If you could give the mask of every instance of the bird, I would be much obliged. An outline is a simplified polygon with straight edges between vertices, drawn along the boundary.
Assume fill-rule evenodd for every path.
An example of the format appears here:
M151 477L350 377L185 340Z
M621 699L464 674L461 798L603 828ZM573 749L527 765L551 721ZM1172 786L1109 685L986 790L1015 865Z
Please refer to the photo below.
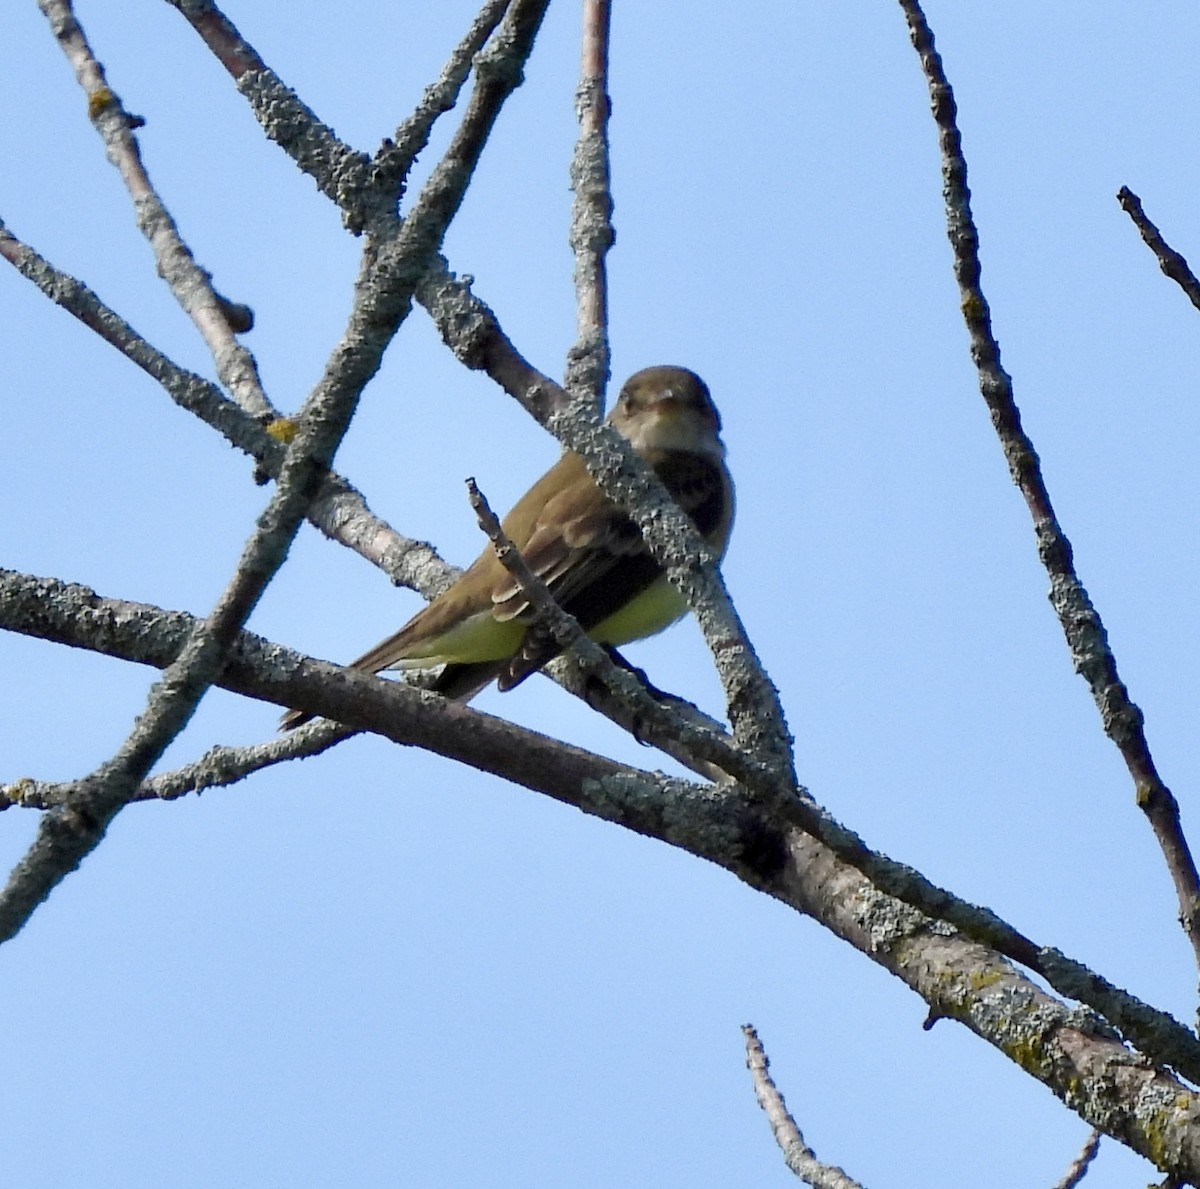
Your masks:
M658 633L686 615L687 605L650 553L636 524L599 489L579 455L569 450L521 497L501 523L504 532L561 605L594 641L612 648ZM399 629L351 663L350 668L372 673L444 666L431 688L449 699L467 702L495 679L501 691L512 689L562 651L549 633L527 632L534 615L522 590L489 544L472 565L448 588ZM636 371L624 384L608 420L652 468L701 535L723 557L734 515L734 488L725 460L720 417L706 383L685 367L661 365ZM284 715L281 725L287 731L309 720L313 715L293 709Z

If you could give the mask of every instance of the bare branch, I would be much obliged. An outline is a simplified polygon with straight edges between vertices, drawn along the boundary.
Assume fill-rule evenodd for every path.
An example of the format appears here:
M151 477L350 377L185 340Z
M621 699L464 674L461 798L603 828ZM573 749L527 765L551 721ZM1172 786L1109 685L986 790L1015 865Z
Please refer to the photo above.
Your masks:
M323 720L307 729L275 736L261 743L242 747L214 746L196 761L181 768L145 780L126 801L173 800L193 792L230 785L276 764L320 754L356 732L337 724ZM74 783L54 783L23 779L0 787L0 811L16 806L45 810L68 804L74 792Z
M841 863L870 881L871 892L910 906L926 918L949 923L970 939L1022 964L1044 977L1059 993L1092 1007L1149 1056L1200 1082L1200 1042L1172 1017L1139 1001L1057 950L1040 947L988 909L968 904L906 866L869 849L862 840L814 803L802 788L781 788L774 772L739 753L714 732L710 738L690 722L679 729L691 756L706 758L739 780L711 792L676 781L669 787L707 804L712 796L744 798L753 807L750 852L774 853L783 834L800 830ZM678 842L691 825L673 818L678 809L655 803L623 816L602 809L609 801L580 801L579 781L628 775L633 770L593 756L597 768L580 768L580 751L532 734L504 733L500 726L481 737L470 734L461 718L443 719L420 698L420 692L352 670L317 662L272 644L273 666L248 661L247 650L268 648L244 632L238 650L217 682L228 689L373 731L401 743L421 746L655 836ZM191 617L121 600L103 600L86 588L0 570L0 627L162 668L172 663L196 622ZM646 733L650 741L672 727L648 715ZM744 869L703 849L698 852L747 878ZM645 826L665 815L667 835ZM566 773L547 774L554 763ZM702 819L694 823L703 835L707 829ZM20 791L9 799L25 800Z
M300 169L314 179L319 189L343 211L346 222L362 226L372 208L374 199L369 159L340 140L333 131L279 79L216 4L205 0L166 0L184 16L236 82L240 91L247 97L266 135L286 151Z
M452 53L439 79L428 87L414 112L399 125L392 141L385 141L374 160L373 183L393 209L402 193L406 177L419 153L427 146L432 128L439 116L452 110L469 73L473 58L481 49L507 11L511 0L489 0L479 12L467 33Z
M1087 1013L1066 1008L983 948L876 891L815 841L797 832L788 839L789 860L770 893L814 917L899 978L931 1004L937 1016L953 1018L1001 1050L1088 1122L1146 1157L1159 1167L1194 1182L1200 1178L1200 1098L1165 1071L1148 1066L1143 1057L1125 1048ZM1114 1094L1125 1106L1113 1111Z
M607 90L611 11L610 0L584 0L581 75L576 95L576 113L580 128L571 165L571 186L574 193L569 240L574 253L578 338L568 354L566 388L577 398L601 413L603 406L603 393L610 374L606 256L614 241L608 135L608 123L611 105Z
M295 430L295 421L275 418L264 421L245 412L210 381L177 365L142 336L82 282L54 267L31 247L19 240L0 220L0 255L51 299L101 337L162 386L174 402L223 435L229 443L254 459L261 476L278 477L285 453L284 441ZM329 538L342 543L384 570L394 583L415 589L430 599L449 584L459 571L442 560L427 543L402 536L371 511L361 493L342 476L331 471L322 479L308 511L309 520Z
M1178 802L1157 772L1143 729L1143 716L1120 679L1104 626L1077 574L1071 546L1056 517L1033 444L1023 430L1010 379L1001 364L999 345L992 331L989 308L980 285L979 237L970 208L970 195L953 94L918 0L900 0L929 86L933 114L939 131L948 229L967 328L981 388L1015 483L1024 497L1033 520L1039 556L1051 580L1050 598L1064 631L1076 671L1088 682L1106 734L1117 746L1134 781L1136 801L1150 823L1175 886L1180 918L1196 960L1200 964L1200 877L1181 826Z
M108 825L188 718L223 666L228 649L283 560L315 490L348 427L363 387L377 371L384 351L411 308L413 290L439 248L447 226L459 208L476 163L500 109L517 84L548 0L517 0L486 55L480 55L477 81L462 124L398 233L374 242L366 256L349 324L314 391L307 397L281 468L277 488L245 546L235 574L207 619L192 632L185 646L150 690L146 708L114 758L79 784L66 808L45 814L31 850L14 869L0 897L0 941L14 935L53 888L100 842ZM64 0L42 0L71 19L54 24L63 42L80 57L85 73L95 61Z
M426 269L435 264L441 241L435 230L449 221L459 204L484 146L505 101L523 81L523 70L550 0L514 0L499 27L474 60L475 82L462 119L443 157L434 170L407 219L400 238L420 242L431 240L429 250L421 255L422 269L406 281L411 296Z
M1118 202L1134 223L1146 244L1154 254L1164 275L1176 282L1196 308L1200 310L1200 283L1190 268L1186 259L1166 242L1156 225L1146 216L1140 198L1127 187L1123 186L1117 193Z
M1060 1181L1055 1184L1054 1189L1075 1189L1082 1181L1099 1150L1102 1133L1094 1129L1079 1154Z
M196 326L212 354L220 380L242 408L253 416L269 416L272 410L263 393L253 356L238 342L225 312L223 299L214 291L209 274L198 265L147 174L134 133L135 122L123 108L115 92L109 87L104 72L74 14L71 0L39 0L39 4L88 99L88 113L106 148L109 159L117 167L133 202L137 225L151 247L159 275Z
M689 704L674 699L668 708L654 698L634 674L618 666L606 650L588 637L574 617L562 608L507 535L473 478L467 480L469 498L482 529L493 545L499 560L514 578L537 617L528 630L532 633L550 632L560 649L573 649L572 660L549 675L562 679L567 688L643 742L652 744L708 780L731 779L738 771L763 776L761 769L745 759L726 734Z
M766 1114L776 1141L788 1166L797 1176L815 1189L862 1189L861 1184L851 1178L840 1168L821 1163L808 1145L769 1073L769 1060L754 1027L748 1024L742 1028L746 1043L747 1065L751 1072L757 1101Z
M586 662L598 668L606 661L612 666L611 660L597 644L589 639L576 619L559 605L545 583L533 572L516 546L505 533L500 522L473 477L466 480L469 501L481 528L492 544L498 560L513 577L535 614L535 623L529 630L547 630L561 650L578 645Z

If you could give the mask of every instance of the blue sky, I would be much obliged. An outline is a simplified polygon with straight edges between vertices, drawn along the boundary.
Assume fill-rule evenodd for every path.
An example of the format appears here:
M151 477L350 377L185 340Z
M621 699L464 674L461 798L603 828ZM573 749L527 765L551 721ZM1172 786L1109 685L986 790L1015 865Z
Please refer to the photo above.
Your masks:
M748 1085L739 1025L755 1022L810 1143L871 1187L1051 1185L1084 1141L1087 1129L1037 1084L951 1022L923 1033L924 1003L822 929L694 859L434 757L361 738L329 755L172 805L134 806L0 957L9 1021L0 1058L11 1109L0 1151L6 1182L32 1189L66 1186L550 1186L791 1184ZM935 130L898 4L617 5L611 79L617 244L610 260L614 377L653 363L685 363L705 376L722 410L740 507L725 576L786 707L804 783L867 841L1187 1020L1194 1017L1196 980L1163 866L1049 607L1026 512L1008 477L969 363L943 226ZM994 326L1060 516L1187 827L1200 770L1196 729L1197 313L1158 269L1114 199L1127 183L1178 249L1200 259L1195 71L1200 16L1176 2L1137 22L1117 3L931 3L926 8L958 98ZM0 565L90 584L102 593L203 613L223 586L265 497L245 460L9 270L0 274L8 513L0 526ZM150 172L219 288L257 310L251 346L276 405L297 408L341 333L359 248L312 185L262 136L222 70L166 3L79 6L114 90L148 122L140 138ZM204 349L163 288L65 64L33 3L5 14L0 217L59 266L80 276L177 361L211 375ZM403 328L336 462L386 518L463 564L481 548L461 480L473 474L497 508L509 504L556 455L555 444L491 383L455 364L420 311ZM528 358L557 375L575 332L566 228L578 6L556 4L446 247ZM263 55L343 137L371 151L412 106L471 17L472 3L239 3L227 11ZM54 645L0 637L1 779L78 777L112 754L142 705L152 674ZM420 605L363 562L305 529L250 626L330 660L356 656ZM543 680L479 705L641 765L659 762ZM658 685L721 708L700 635L690 622L630 651ZM165 761L270 734L276 711L216 691ZM1086 1184L1105 1189L1151 1180L1150 1166L1107 1143ZM0 817L3 857L15 862L34 833L32 813Z

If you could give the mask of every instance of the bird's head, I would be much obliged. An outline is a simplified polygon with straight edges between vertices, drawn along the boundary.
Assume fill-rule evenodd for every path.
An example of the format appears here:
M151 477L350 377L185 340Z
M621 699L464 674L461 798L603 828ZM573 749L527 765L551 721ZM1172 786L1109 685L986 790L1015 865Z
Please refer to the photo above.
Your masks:
M720 458L725 454L719 435L722 423L704 380L690 370L675 366L655 366L638 371L625 382L610 417L612 424L640 452L659 450L677 450Z

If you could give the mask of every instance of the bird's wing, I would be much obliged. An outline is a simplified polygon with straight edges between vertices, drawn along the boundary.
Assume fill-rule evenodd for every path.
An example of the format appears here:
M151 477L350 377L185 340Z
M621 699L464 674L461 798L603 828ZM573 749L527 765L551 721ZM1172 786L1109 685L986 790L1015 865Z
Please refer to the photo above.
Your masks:
M601 493L585 471L578 480L548 501L519 550L531 570L545 583L560 605L574 615L585 629L600 621L655 579L659 568L654 564L636 526ZM501 567L491 593L496 620L529 619L529 603L516 580Z
M521 551L529 566L546 584L560 606L572 614L586 632L609 618L658 581L663 571L651 555L636 525L587 480L571 486L548 503ZM722 467L709 458L674 451L649 459L677 502L706 537L722 548L732 513L732 492ZM555 657L560 650L550 633L529 632L499 678L500 689L511 688ZM515 580L506 574L493 593L496 619L528 618L529 605Z

